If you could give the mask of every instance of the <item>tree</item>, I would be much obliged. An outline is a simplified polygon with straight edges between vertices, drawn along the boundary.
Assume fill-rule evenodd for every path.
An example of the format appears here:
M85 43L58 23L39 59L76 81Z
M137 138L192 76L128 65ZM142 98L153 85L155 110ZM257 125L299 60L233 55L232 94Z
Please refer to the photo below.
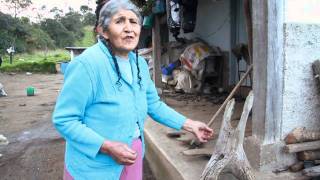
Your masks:
M85 14L83 18L82 24L86 26L87 25L94 26L95 24L96 18L95 14L94 14L90 12L89 12Z
M80 7L80 11L83 15L87 13L87 12L93 10L86 5L81 5Z
M77 39L81 39L79 38L83 37L82 27L83 27L81 20L82 16L78 12L72 11L69 12L64 15L66 16L61 17L60 20L61 24L69 31L73 33Z
M55 19L44 19L46 20L42 21L40 26L42 30L48 33L51 38L51 39L55 41L55 45L58 47L72 46L74 44L75 40L74 33L69 32L64 25L57 20Z
M54 13L55 20L56 19L60 19L62 15L63 11L64 10L62 10L57 7L53 7L50 11L50 13Z
M5 3L6 5L9 9L13 9L14 11L14 18L16 18L19 13L24 9L31 5L32 3L32 1L30 0L1 0L1 3Z

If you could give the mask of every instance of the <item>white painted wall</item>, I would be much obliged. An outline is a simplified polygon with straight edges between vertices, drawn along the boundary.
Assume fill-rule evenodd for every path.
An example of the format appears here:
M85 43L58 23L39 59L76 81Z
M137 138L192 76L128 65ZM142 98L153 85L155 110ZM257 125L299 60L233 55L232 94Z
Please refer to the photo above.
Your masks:
M293 128L306 126L305 127L319 130L320 124L320 95L319 97L320 90L316 85L316 81L313 77L312 64L316 59L320 59L320 24L299 24L289 23L285 25L284 70L284 80L283 103L283 116L282 135L283 139Z
M316 81L313 77L312 64L315 60L320 59L320 0L314 0L302 1L294 0L285 0L285 10L284 43L284 81L283 98L282 129L282 139L294 128L304 126L311 129L319 129L320 125L320 90L317 86Z

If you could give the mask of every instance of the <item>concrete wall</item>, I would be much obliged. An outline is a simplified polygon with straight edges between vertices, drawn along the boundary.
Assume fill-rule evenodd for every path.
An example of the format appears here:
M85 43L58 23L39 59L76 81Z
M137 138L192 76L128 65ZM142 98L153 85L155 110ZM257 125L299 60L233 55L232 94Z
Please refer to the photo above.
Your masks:
M315 79L313 78L311 65L316 59L320 59L320 2L317 0L304 1L290 0L286 0L285 5L284 48L284 79L282 125L282 138L284 138L287 134L289 132L296 127L304 126L311 129L319 129L320 121L320 100L319 91Z
M284 138L286 134L296 127L300 127L304 126L308 128L314 128L319 129L320 125L320 100L319 91L314 78L313 78L311 65L316 59L320 59L320 24L313 24L291 23L289 22L285 24L285 41L284 48L285 52L284 57L284 80L283 103L283 114L282 137Z

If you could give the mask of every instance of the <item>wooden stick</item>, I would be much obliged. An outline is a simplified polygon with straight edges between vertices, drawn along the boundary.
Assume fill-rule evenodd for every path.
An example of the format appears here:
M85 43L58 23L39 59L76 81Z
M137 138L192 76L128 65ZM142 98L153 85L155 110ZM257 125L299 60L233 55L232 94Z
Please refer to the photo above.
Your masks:
M320 159L320 151L304 151L302 152L298 152L297 155L298 159L303 161L304 160L316 160Z
M305 142L311 141L320 140L320 132L318 131L314 131L306 130L306 128L302 127L298 127L300 128L296 128L291 132L289 133L285 139L285 142L288 144L292 144L296 143Z
M320 141L313 141L311 142L307 142L295 144L286 145L284 148L284 151L288 153L292 153L299 152L303 151L312 150L320 149Z
M315 166L313 167L304 169L302 172L302 174L307 176L312 177L320 176L320 166Z
M211 156L213 152L213 148L202 148L198 149L189 149L182 152L184 155L189 156L202 156L211 157Z
M231 99L239 88L248 75L249 75L253 68L253 65L251 64L246 72L237 84L230 93L223 103L213 116L209 122L207 124L209 127L212 126L212 125L214 121L218 116L220 113ZM198 146L202 143L197 140L198 139L192 139L190 145L193 146L196 144Z
M253 65L250 65L247 71L246 72L237 84L230 93L223 103L207 124L210 127L211 126L213 122L224 108L230 100L234 95L243 82L252 70L253 69Z

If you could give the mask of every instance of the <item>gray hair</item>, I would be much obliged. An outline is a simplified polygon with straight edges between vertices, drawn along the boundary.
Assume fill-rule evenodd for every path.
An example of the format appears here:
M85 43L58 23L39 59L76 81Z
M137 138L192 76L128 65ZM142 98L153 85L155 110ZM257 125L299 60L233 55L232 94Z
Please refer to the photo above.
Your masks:
M129 10L135 13L137 16L139 20L139 23L141 26L142 22L142 18L140 14L139 9L129 0L111 0L104 4L104 5L101 9L99 17L99 25L102 27L103 31L106 31L110 22L112 16L116 14L119 10L123 9L125 10Z

